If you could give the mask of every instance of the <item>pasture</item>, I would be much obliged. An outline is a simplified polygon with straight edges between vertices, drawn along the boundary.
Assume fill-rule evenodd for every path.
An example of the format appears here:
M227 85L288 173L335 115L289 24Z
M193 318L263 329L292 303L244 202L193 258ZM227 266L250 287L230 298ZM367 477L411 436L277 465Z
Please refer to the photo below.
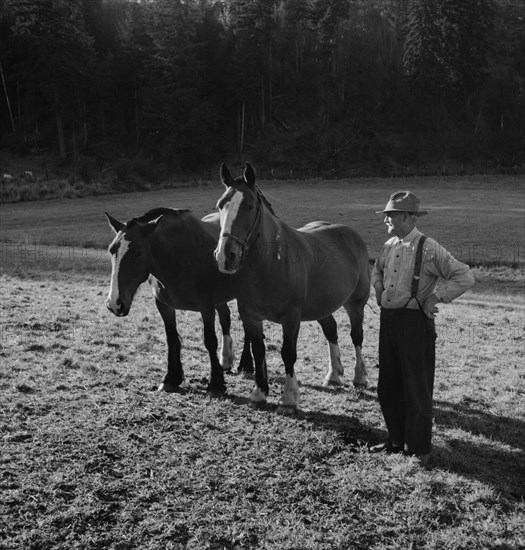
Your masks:
M355 549L515 549L525 547L525 370L523 184L511 178L427 179L414 181L378 180L350 182L260 183L279 216L296 226L313 219L339 220L360 230L374 258L387 236L379 214L391 192L410 187L431 213L418 226L463 260L474 264L478 285L452 304L439 306L433 456L428 470L419 469L402 456L370 455L366 446L386 437L376 394L377 373L378 309L372 299L365 311L364 357L369 373L369 386L360 392L351 386L353 358L347 315L337 314L345 374L343 389L322 388L328 353L318 324L305 322L299 335L297 374L301 387L300 411L291 418L276 414L284 373L280 355L280 327L265 324L270 384L269 407L258 412L246 405L253 381L227 374L228 398L212 402L204 395L209 366L198 315L190 312L178 313L186 381L183 393L167 394L155 392L164 375L166 350L163 328L147 286L140 289L128 318L114 318L105 308L111 266L105 248L113 236L102 215L105 209L123 221L154 206L188 207L200 215L210 212L223 189L218 185L89 198L1 205L0 332L1 451L0 550L109 549L119 550L210 549L340 550ZM233 336L238 358L241 350L241 325L234 314Z

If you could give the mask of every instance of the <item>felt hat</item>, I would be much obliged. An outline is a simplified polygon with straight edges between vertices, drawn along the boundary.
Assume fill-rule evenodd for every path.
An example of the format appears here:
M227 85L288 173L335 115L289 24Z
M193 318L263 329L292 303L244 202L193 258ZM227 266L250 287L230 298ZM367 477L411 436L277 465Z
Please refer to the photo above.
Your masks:
M414 194L409 191L400 191L391 195L390 199L385 207L383 211L378 211L375 213L402 212L407 212L418 216L422 216L428 214L428 212L420 209L420 201Z

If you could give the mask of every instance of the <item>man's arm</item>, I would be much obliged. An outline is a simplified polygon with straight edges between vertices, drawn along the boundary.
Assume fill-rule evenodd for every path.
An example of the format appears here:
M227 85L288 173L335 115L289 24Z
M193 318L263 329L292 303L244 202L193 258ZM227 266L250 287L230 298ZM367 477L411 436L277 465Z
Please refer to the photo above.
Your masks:
M439 289L427 299L423 305L423 310L429 317L433 317L436 304L440 302L444 303L448 303L461 295L475 284L475 280L469 266L459 261L455 258L443 247L435 243L433 258L428 267L430 272L440 279Z
M384 289L383 279L384 263L383 249L378 257L375 262L372 270L371 283L374 289L376 297L376 301L379 306L381 306L381 300Z

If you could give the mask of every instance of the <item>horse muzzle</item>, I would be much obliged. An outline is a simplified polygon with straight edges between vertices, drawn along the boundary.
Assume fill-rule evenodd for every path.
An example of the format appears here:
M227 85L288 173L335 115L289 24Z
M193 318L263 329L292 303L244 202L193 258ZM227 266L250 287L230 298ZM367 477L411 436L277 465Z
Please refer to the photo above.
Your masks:
M126 316L129 312L129 307L126 307L124 303L117 299L113 302L110 298L106 298L106 306L108 310L118 317L122 317Z
M226 274L233 274L237 272L240 267L243 253L241 246L236 242L230 239L221 238L214 252L214 256L220 272Z

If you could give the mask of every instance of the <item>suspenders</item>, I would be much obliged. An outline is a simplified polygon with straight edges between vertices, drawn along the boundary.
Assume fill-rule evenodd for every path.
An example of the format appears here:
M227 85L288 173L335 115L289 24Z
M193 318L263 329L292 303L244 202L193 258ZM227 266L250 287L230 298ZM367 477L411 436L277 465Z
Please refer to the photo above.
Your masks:
M415 261L414 272L411 285L411 299L415 299L421 311L423 311L422 307L417 298L417 294L419 283L421 271L423 252L423 245L427 238L425 235L422 235L419 241Z

